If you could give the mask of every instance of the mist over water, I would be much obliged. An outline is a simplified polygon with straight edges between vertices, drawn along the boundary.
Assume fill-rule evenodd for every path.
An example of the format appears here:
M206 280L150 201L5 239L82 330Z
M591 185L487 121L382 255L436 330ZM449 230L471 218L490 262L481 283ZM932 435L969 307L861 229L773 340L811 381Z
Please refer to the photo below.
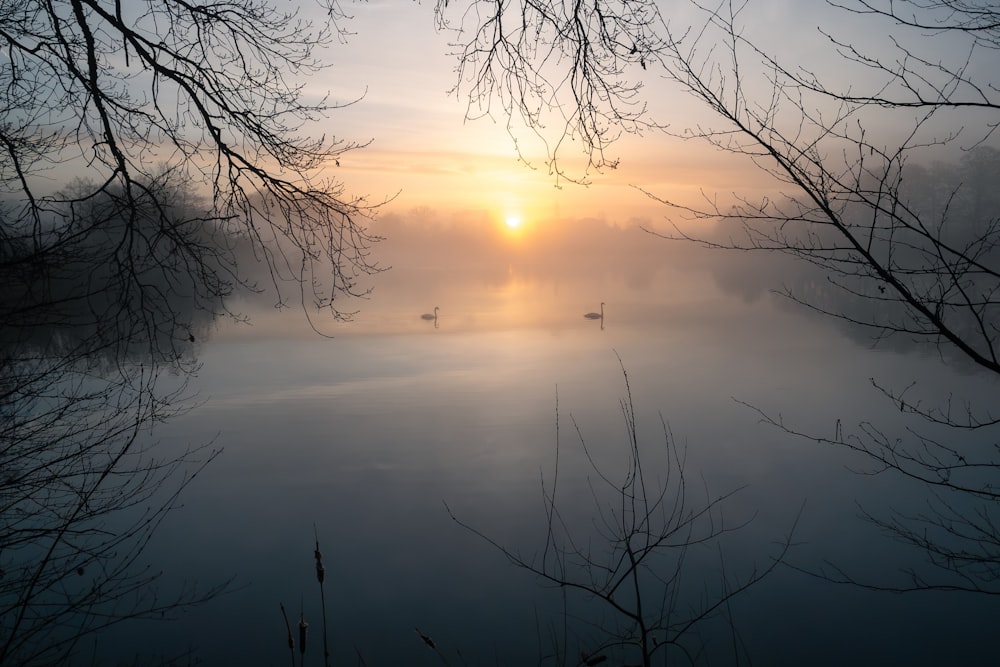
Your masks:
M804 431L828 432L870 421L891 434L904 435L908 418L871 386L870 378L936 399L960 388L971 399L996 395L995 381L952 373L933 354L878 345L768 293L768 280L784 259L714 252L595 220L546 227L542 220L511 235L489 219L444 220L427 211L379 219L380 259L391 269L374 277L374 290L351 322L320 322L321 337L293 312L274 310L265 296L234 304L253 324L223 323L198 349L201 370L193 382L204 405L157 430L164 448L212 439L226 451L200 477L156 536L151 556L170 582L211 582L235 576L236 590L170 624L152 624L122 641L123 653L159 647L165 655L191 648L209 664L283 664L288 658L279 603L309 619L314 660L321 649L319 603L311 554L316 526L326 560L329 627L334 663L440 665L414 630L420 628L457 664L533 664L552 651L547 638L562 599L450 519L447 509L500 543L529 555L544 547L543 481L553 475L558 427L561 492L568 520L593 527L589 480L594 474L579 442L611 478L623 474L627 440L620 401L631 389L641 444L654 462L664 443L664 423L682 447L695 496L741 490L725 508L725 521L747 525L722 541L726 574L744 577L766 565L799 516L789 563L810 570L830 561L860 577L896 582L903 567L922 567L922 555L900 547L859 517L859 507L874 513L919 507L921 487L882 476L859 475L866 462L761 424L754 406ZM737 630L755 662L768 665L967 664L986 651L985 602L942 595L892 596L826 583L789 568L781 568L733 606ZM684 570L682 598L692 602L720 583L720 552L694 548ZM717 660L729 655L729 629L715 621L702 630ZM583 318L606 303L602 321Z
M640 3L354 3L350 10L335 1L315 5L134 3L114 15L74 2L73 13L27 3L1 20L8 40L4 180L0 202L0 665L541 665L556 667L665 665L995 665L1000 573L1000 405L1000 200L995 88L996 9L957 2L692 4Z

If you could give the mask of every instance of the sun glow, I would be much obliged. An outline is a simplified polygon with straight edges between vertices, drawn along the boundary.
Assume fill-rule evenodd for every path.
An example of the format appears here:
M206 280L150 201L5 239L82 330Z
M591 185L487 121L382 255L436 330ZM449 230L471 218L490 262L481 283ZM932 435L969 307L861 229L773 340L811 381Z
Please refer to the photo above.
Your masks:
M510 215L506 217L505 223L507 227L511 229L515 229L519 227L522 223L520 216L514 215Z

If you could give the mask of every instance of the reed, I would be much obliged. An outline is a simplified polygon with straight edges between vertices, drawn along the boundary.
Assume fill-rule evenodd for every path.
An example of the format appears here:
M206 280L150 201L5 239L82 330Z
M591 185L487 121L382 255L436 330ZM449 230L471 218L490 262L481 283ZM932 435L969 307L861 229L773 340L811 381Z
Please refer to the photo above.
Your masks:
M330 667L331 663L328 642L328 633L326 603L324 586L325 576L325 568L323 564L322 555L318 539L318 531L314 523L314 533L315 543L314 554L316 575L320 591L322 618L324 661L325 667Z
M292 667L295 667L295 654L294 650L295 646L294 638L292 632L291 627L285 607L283 603L279 603L286 628L287 636L287 643L290 654L291 662Z
M327 609L324 586L325 580L325 568L318 538L318 530L314 523L314 549L315 573L317 582L319 586L322 615L323 667L331 667L332 660L329 646L327 616ZM309 625L305 618L304 599L300 602L300 614L298 624L298 650L300 667L304 667ZM295 652L295 641L291 624L284 603L279 603L286 628L288 646L291 658L292 667L296 665Z
M327 617L327 609L324 586L326 569L324 564L318 536L318 529L314 523L314 561L316 581L319 587L322 616L322 623L324 666L331 667L332 661L329 646L329 639ZM298 642L299 666L304 667L309 624L304 617L304 600L301 604L298 626L299 635ZM287 643L291 658L292 667L296 667L296 642L294 637L293 630L285 605L280 602L280 608L286 629ZM430 650L434 652L446 667L450 665L448 660L431 637L423 633L419 628L415 628L416 632L421 640ZM355 647L359 665L366 664L361 652Z
M300 617L298 625L299 633L299 643L300 665L304 667L304 658L306 651L308 628L309 624L306 622L304 614L304 609L300 608Z
M441 651L434 640L429 636L425 634L418 628L414 628L416 632L425 645L439 657L445 667L450 667L450 664L445 655Z

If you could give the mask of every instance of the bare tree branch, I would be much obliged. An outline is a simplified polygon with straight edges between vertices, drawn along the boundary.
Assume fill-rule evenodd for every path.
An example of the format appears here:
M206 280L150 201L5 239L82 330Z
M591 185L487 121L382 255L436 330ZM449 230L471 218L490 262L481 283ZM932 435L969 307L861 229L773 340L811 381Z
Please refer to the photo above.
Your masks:
M505 546L457 516L446 504L451 519L499 551L511 563L559 589L569 599L595 599L612 614L610 621L584 612L585 606L566 602L564 625L580 623L589 630L578 639L586 657L581 664L603 655L614 663L650 665L671 650L690 656L704 651L695 629L721 617L736 633L729 603L771 573L783 561L792 545L793 528L762 568L754 566L739 576L729 575L722 545L725 536L746 526L750 520L735 523L725 520L724 508L740 490L714 495L706 488L693 501L685 467L685 454L661 416L663 444L652 467L645 461L628 374L622 368L626 394L620 403L627 436L626 466L622 478L607 474L598 464L574 420L578 441L594 475L589 481L594 511L591 531L583 530L563 513L567 504L557 497L559 437L556 444L557 466L550 485L542 484L546 531L541 552L528 556ZM701 595L695 595L685 566L690 550L710 546L718 551L722 576L715 586L706 582ZM572 655L568 634L564 634L556 654ZM734 642L734 656L740 656L741 644Z

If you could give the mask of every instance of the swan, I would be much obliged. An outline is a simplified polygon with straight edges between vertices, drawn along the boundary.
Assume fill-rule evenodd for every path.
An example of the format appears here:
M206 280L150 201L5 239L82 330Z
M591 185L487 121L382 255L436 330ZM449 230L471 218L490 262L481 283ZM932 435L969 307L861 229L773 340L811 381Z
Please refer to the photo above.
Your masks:
M428 321L433 320L437 320L439 307L435 306L433 313L426 313L421 315L421 318Z
M605 303L602 301L600 305L601 311L600 313L594 312L590 312L583 315L583 317L588 319L595 320L599 319L603 321L604 315L604 309Z

